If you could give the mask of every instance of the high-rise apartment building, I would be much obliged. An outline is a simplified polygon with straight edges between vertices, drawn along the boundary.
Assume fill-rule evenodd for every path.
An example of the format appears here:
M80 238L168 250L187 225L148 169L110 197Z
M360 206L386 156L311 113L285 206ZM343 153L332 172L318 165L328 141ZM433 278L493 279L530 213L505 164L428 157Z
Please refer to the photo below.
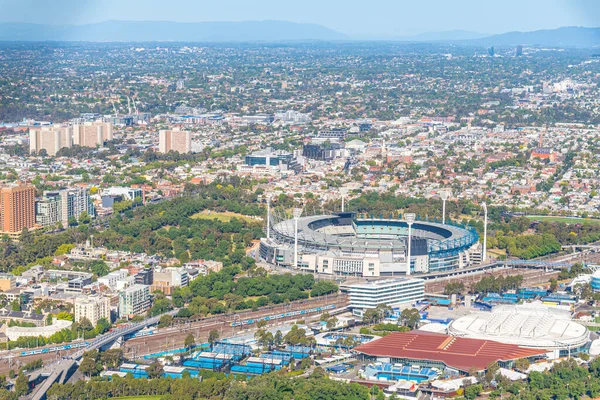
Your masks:
M119 316L122 318L141 314L148 310L150 303L150 297L149 286L145 285L135 284L119 293Z
M113 125L109 122L95 121L97 122L85 122L66 127L54 126L48 126L30 129L30 153L36 152L38 155L41 150L45 150L49 156L54 156L61 148L70 148L74 145L78 145L84 147L98 147L103 145L105 141L113 140Z
M35 187L31 185L21 184L15 184L6 186L0 188L0 217L2 233L16 235L20 234L23 228L33 228L35 224Z
M91 217L95 217L95 209L92 202L87 188L71 188L54 191L45 191L43 198L36 203L36 221L39 225L46 226L53 225L61 222L63 226L67 226L70 217L77 219L85 212Z
M170 151L174 151L178 152L182 154L191 152L191 132L187 131L183 131L178 128L174 128L171 130L159 130L159 152L163 153L167 153Z
M70 148L72 145L72 127L45 126L43 127L30 129L29 134L30 142L30 153L35 153L39 154L41 150L45 150L49 156L54 156L61 148Z
M105 141L113 140L113 128L112 123L98 121L96 122L88 122L81 124L76 124L72 126L73 138L73 144L85 147L99 147L103 145Z
M84 297L75 301L75 322L80 322L83 318L87 318L95 327L97 324L99 319L106 318L110 323L110 299L105 297Z

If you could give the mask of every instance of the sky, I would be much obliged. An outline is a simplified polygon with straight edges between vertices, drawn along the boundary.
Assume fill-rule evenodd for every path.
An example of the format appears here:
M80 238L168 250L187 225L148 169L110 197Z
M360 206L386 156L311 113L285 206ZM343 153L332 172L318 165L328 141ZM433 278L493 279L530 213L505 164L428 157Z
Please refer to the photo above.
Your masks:
M293 1L287 0L0 0L0 22L25 22L57 25L94 23L109 20L155 20L185 22L220 21L276 20L306 23L316 23L355 37L406 36L427 32L462 30L491 34L517 30L526 31L557 28L563 26L577 26L600 27L600 0L297 0Z

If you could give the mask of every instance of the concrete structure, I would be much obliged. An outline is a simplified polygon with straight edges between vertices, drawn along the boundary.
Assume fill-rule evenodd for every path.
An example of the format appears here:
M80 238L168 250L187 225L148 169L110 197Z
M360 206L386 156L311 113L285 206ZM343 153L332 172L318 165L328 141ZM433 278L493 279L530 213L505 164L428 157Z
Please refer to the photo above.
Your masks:
M113 125L109 122L95 121L97 122L88 122L81 124L72 125L73 142L71 143L84 147L102 147L105 141L109 141L113 139Z
M111 322L110 313L110 299L105 297L83 297L75 299L75 322L80 322L83 318L87 318L91 322L93 326L96 326L99 319L104 318L108 321Z
M120 269L120 270L112 272L102 277L98 278L98 283L103 285L113 290L117 290L118 281L119 281L127 277L129 273L126 269Z
M184 287L188 285L189 281L187 270L184 268L165 268L158 272L154 272L153 282L151 288L151 292L158 290L162 291L166 295L171 295L174 289L180 287Z
M298 218L298 263L295 259L296 219L272 213L271 220L270 239L262 239L260 246L260 257L267 262L288 267L298 266L303 271L329 274L350 275L367 277L390 276L407 273L407 261L410 260L410 273L423 273L447 271L464 268L474 264L475 256L479 254L479 236L473 228L432 222L416 221L412 224L410 245L410 258L408 256L408 222L397 219L369 218L357 218L354 213L345 212L328 215L307 216Z
M178 128L174 128L170 130L159 130L159 153L167 153L171 151L175 151L182 154L191 152L191 131L183 131Z
M149 286L136 284L119 293L119 314L120 318L133 316L144 313L150 307L150 297Z
M349 306L354 314L360 316L368 309L373 309L380 305L387 305L392 307L396 307L406 305L410 305L416 302L424 299L424 293L425 281L421 279L412 278L410 279L389 279L343 286L341 289L348 292L350 298L350 302Z
M0 209L1 233L5 233L9 235L18 236L24 228L32 229L35 225L35 186L24 184L15 184L0 188Z
M301 167L294 158L293 154L285 151L273 151L270 147L245 156L244 164L239 167L240 172L246 172L256 174L267 174L277 172L288 172L295 173L301 170Z
M1 292L13 289L16 287L16 279L13 274L4 273L0 273L0 292Z
M87 213L90 217L94 217L96 213L87 188L73 188L69 189L64 189L56 191L45 191L43 198L36 203L36 222L40 225L47 226L56 224L60 222L66 227L70 218L78 219L83 212Z
M103 207L104 205L104 196L113 197L119 197L123 200L127 200L132 201L137 197L143 200L143 190L139 188L121 187L110 187L103 190L102 189Z
M6 328L5 335L12 341L16 340L20 337L37 337L41 336L47 338L60 331L64 329L70 328L73 323L72 321L62 320L57 320L55 319L52 324L48 326L34 327L21 327L15 326Z
M571 320L570 312L538 304L527 304L523 305L497 306L490 312L475 312L452 321L448 329L449 334L455 336L487 340L493 340L503 343L544 350L549 358L557 358L584 351L590 340L590 331L584 326Z
M30 153L34 153L39 154L41 150L45 150L48 156L55 156L58 151L63 148L68 148L72 147L72 127L47 126L36 128L30 129L29 134Z

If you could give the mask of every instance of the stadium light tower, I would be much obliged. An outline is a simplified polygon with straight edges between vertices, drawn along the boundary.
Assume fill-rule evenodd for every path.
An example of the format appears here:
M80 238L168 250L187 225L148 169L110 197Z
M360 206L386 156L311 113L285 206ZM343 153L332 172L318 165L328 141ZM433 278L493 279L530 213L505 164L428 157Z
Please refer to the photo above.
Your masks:
M487 229L488 215L488 211L487 206L485 202L482 202L482 207L484 211L484 237L483 241L482 260L482 264L486 262L487 254Z
M443 189L439 194L441 199L443 203L442 216L442 223L445 224L446 214L446 202L450 196L451 194L449 190L445 189Z
M271 203L272 195L271 193L267 193L266 197L267 203L267 240L270 239L270 207Z
M298 221L302 213L302 208L294 208L293 212L294 224L294 267L298 269Z
M409 276L411 272L410 273L411 259L411 236L412 232L411 229L416 217L416 214L412 213L405 213L404 217L408 225L408 239L407 260L407 264L406 275Z

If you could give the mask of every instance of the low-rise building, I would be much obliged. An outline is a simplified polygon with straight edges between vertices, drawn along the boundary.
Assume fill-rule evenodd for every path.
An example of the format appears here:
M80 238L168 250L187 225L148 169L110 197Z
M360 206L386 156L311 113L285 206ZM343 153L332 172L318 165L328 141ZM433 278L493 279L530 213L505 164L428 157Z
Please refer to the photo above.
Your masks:
M349 285L341 288L349 293L350 301L350 307L355 315L362 316L367 309L373 309L380 305L387 305L393 307L411 304L424 299L424 291L425 283L424 279L413 278L409 279L389 279Z
M5 291L16 288L16 280L14 276L14 275L6 273L0 273L0 291Z

